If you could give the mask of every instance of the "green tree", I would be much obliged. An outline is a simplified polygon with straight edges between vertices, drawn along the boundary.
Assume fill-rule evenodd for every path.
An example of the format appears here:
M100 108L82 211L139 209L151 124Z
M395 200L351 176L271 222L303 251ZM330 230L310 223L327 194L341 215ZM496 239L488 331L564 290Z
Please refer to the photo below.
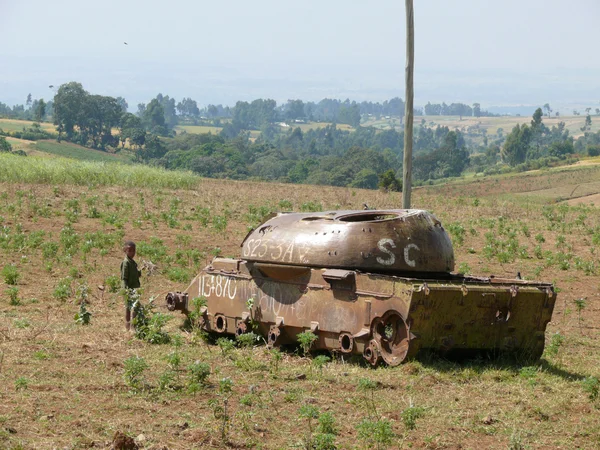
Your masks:
M354 177L354 178L350 184L351 187L361 188L368 189L376 189L378 182L378 177L375 171L371 169L361 169Z
M532 117L531 125L532 129L536 128L541 127L542 123L542 121L543 113L541 108L537 108Z
M121 109L122 113L126 113L128 110L128 104L126 100L122 97L121 98L120 96L116 98L116 101L119 106Z
M166 126L164 108L157 98L151 100L149 104L144 108L143 117L143 122L146 129L154 134L165 136L168 132Z
M0 136L0 153L6 152L10 152L12 151L12 147L11 145L4 136Z
M85 100L88 94L80 83L74 82L70 82L60 86L54 98L53 105L54 112L53 119L58 131L59 139L64 132L69 140L73 137L75 127L80 121L84 106Z
M154 135L150 135L150 136L146 138L144 148L139 148L135 151L136 159L147 162L152 159L162 158L167 152L167 149L161 141L159 137Z
M400 192L402 191L402 180L397 178L394 171L390 169L386 171L379 177L379 181L378 186L382 189L387 191Z
M200 117L200 111L195 100L193 100L190 98L185 98L180 102L178 103L176 108L179 113L179 115L185 118L191 118L196 119Z
M473 106L473 115L476 117L480 117L481 115L481 107L479 103L474 103Z
M347 105L345 104L341 105L338 116L338 122L348 124L354 127L359 127L361 118L359 105L353 102Z
M38 101L34 111L34 117L35 121L40 122L42 121L45 116L46 112L46 104L43 98Z
M516 125L507 137L502 150L502 159L507 163L512 166L522 163L526 160L530 142L531 140L531 129L525 124L521 125Z
M296 99L298 100L288 100L284 108L284 114L286 119L292 121L301 118L305 116L304 111L305 104L302 100Z
M135 149L139 149L145 142L146 133L144 129L140 118L131 113L126 113L121 116L120 127L120 141L123 148L128 140L130 144Z
M592 122L590 114L589 115L589 111L587 115L586 116L583 131L590 131L591 129Z

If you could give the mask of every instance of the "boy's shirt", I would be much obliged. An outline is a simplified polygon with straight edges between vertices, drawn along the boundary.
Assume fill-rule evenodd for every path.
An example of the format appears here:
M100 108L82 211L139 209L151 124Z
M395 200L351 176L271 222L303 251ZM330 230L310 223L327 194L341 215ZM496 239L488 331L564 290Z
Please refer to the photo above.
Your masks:
M121 265L121 276L122 284L123 288L136 289L140 287L140 279L141 273L138 269L137 263L132 259L126 256Z

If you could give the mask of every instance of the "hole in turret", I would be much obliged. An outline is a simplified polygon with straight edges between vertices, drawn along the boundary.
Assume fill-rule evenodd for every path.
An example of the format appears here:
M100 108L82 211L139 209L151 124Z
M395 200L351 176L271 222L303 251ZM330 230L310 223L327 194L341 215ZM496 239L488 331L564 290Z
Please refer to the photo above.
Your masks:
M359 213L361 214L356 214L339 217L337 220L344 222L372 222L377 221L390 220L399 218L399 214L371 213Z

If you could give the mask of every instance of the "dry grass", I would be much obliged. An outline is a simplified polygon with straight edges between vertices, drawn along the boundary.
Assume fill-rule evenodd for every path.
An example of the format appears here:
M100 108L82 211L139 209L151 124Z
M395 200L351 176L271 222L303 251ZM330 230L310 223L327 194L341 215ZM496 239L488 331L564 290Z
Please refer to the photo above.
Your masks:
M548 344L556 332L565 340L531 369L515 363L472 361L460 364L429 356L394 368L369 369L359 362L336 359L320 371L312 366L312 359L285 352L277 370L272 367L273 356L262 346L251 349L236 349L225 355L217 345L208 345L178 328L183 318L176 314L166 327L172 336L182 336L182 346L146 344L124 330L122 299L116 294L99 290L108 276L117 274L122 255L116 242L104 254L93 248L83 261L84 233L99 232L147 243L155 236L163 241L169 257L176 260L178 250L193 248L203 253L199 263L181 267L191 272L206 263L219 246L222 255L239 256L239 244L247 232L249 204L277 210L284 199L297 211L306 203L320 203L323 208L361 209L363 202L378 208L399 208L401 194L339 188L206 180L189 190L0 184L0 227L7 226L14 244L19 223L26 237L37 231L45 232L44 241L59 243L59 251L44 258L42 250L25 244L0 250L3 264L15 263L21 276L17 287L21 305L10 304L3 278L0 282L0 448L108 448L116 430L141 439L142 448L288 448L300 444L309 431L307 420L299 416L300 407L306 404L333 415L338 433L335 439L338 448L369 448L358 437L355 425L372 413L365 405L365 394L357 389L360 378L377 381L374 393L378 415L392 422L394 448L598 448L600 444L600 403L591 400L582 380L588 376L600 377L600 316L598 272L591 276L572 265L565 270L533 255L541 234L543 251L570 253L599 267L599 245L593 243L593 231L600 228L600 211L594 207L552 207L561 220L549 220L548 205L535 198L513 194L546 185L566 185L595 176L586 172L552 172L528 176L496 178L414 190L414 207L432 209L449 229L465 229L462 245L453 233L457 263L480 275L514 276L518 270L526 277L555 281L561 291L547 335ZM73 318L79 307L73 296L62 302L53 296L57 283L74 274L73 287L86 283L91 289L88 307L93 314L90 326L77 325ZM508 237L500 231L500 220L504 229L513 230L529 257L503 262L485 256L486 232L500 240ZM228 406L232 428L224 443L210 400L222 402L218 382L228 376L234 383ZM143 278L144 299L156 295L160 305L166 291L185 289L185 283L171 282L166 276L167 260L156 262L162 270L157 276ZM146 359L145 383L135 392L124 380L124 360L135 355ZM72 227L80 238L80 249L69 259L59 237L68 217L72 217L76 199L80 210ZM198 359L212 367L208 385L193 393L188 392L188 366ZM159 390L159 382L167 367L167 356L177 350L182 361L173 390ZM209 220L205 227L198 213L208 210L209 217L228 217L226 228L221 231ZM410 407L423 408L413 430L407 427L405 417ZM579 317L574 300L587 299ZM92 218L92 204L101 217Z
M489 136L497 134L499 128L503 128L503 134L506 135L518 124L530 124L532 118L527 116L475 117L462 116L462 119L458 116L419 116L415 118L415 125L419 125L423 119L428 127L446 126L453 130L458 129L466 133L470 131L477 133L484 129ZM559 122L564 122L571 135L576 138L583 135L581 129L585 122L585 114L577 116L543 117L543 123L548 127L558 126ZM383 119L377 120L373 119L361 124L364 126L374 126L378 128L385 129L393 128L402 129L402 124L396 119ZM600 116L591 115L592 123L591 132L597 132L600 128Z
M24 127L27 128L32 126L34 122L32 121L21 120L0 118L0 128L4 131L21 131ZM46 122L42 122L40 125L43 130L53 133L56 133L56 127L51 123Z

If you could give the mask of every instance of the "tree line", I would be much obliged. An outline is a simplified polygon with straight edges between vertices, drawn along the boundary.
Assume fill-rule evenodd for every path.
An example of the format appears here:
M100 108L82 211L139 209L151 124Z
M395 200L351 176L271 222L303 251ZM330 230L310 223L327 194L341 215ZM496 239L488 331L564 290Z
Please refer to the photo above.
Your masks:
M90 94L78 82L69 82L59 87L53 100L43 105L52 107L52 118L57 127L59 141L63 139L89 147L115 152L131 152L136 161L172 169L189 169L203 176L219 178L267 180L286 182L373 188L401 189L401 184L404 131L376 129L359 125L363 116L385 117L389 115L402 118L405 103L398 97L382 103L344 101L325 99L317 103L289 100L280 106L272 99L258 99L251 102L237 102L234 107L211 105L201 109L190 97L177 102L174 98L160 94L146 103L137 104L137 114L130 113L126 99ZM488 136L484 130L462 131L442 126L428 126L425 118L415 127L413 177L417 184L441 178L460 176L465 170L490 173L506 170L525 170L533 166L552 164L565 159L575 152L593 154L600 151L600 133L591 133L591 118L587 117L581 138L574 140L562 122L551 128L544 126L542 108L534 113L530 125L517 125L506 136L501 128L495 135ZM180 123L192 123L197 120L209 120L222 126L220 133L199 135L173 131ZM488 114L475 103L473 107L459 103L435 105L428 103L425 113L441 110L448 114ZM47 132L35 125L22 131L30 138L48 138ZM322 119L332 123L320 127L301 128L302 121ZM354 130L343 129L336 124L354 123ZM257 137L252 137L251 130L261 130Z

